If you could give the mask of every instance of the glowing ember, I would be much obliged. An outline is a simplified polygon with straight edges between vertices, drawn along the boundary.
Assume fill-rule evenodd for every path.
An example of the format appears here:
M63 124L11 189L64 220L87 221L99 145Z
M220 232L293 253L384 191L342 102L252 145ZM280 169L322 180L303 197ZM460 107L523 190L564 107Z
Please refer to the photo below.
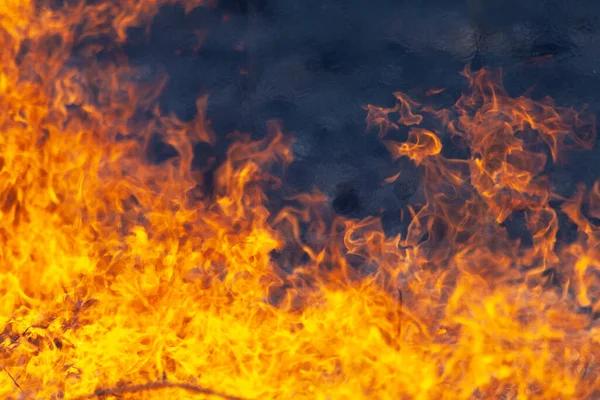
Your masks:
M600 385L596 355L600 354L600 228L600 184L579 190L571 200L557 197L544 173L548 155L558 162L567 149L592 145L595 128L593 120L551 102L509 97L494 73L465 71L469 90L450 110L433 110L397 93L398 106L391 109L369 106L368 124L380 127L381 138L391 129L410 126L406 143L386 142L393 157L409 157L422 169L426 204L410 210L412 221L406 237L386 238L378 220L331 219L326 198L316 192L294 197L278 214L270 214L265 190L277 188L276 171L292 161L290 141L275 124L266 139L255 143L243 135L232 145L209 193L192 167L194 144L213 143L217 139L203 119L206 98L198 100L198 118L189 124L159 113L155 101L161 86L146 84L114 45L114 57L100 57L99 36L123 44L128 27L146 25L166 0L125 0L113 2L66 2L60 7L40 7L36 2L4 1L0 13L0 127L0 240L0 398L13 399L143 398L314 399L597 398ZM158 166L146 162L145 149L156 133L177 150L179 156ZM433 120L469 151L467 160L445 158L440 133L416 126ZM532 238L529 246L510 238L504 224L516 212L523 213ZM578 228L577 241L557 242L558 214L563 212ZM185 1L189 11L201 2ZM318 241L303 242L309 234Z

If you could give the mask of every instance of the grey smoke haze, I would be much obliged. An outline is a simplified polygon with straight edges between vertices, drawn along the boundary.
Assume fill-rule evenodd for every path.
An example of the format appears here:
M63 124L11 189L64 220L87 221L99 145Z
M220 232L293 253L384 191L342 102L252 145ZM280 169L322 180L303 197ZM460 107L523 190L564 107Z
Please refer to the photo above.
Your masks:
M315 185L333 199L346 195L352 197L342 212L354 216L376 214L383 208L393 215L419 197L417 169L405 160L392 161L374 135L365 133L365 104L393 105L393 91L411 91L443 87L448 90L436 100L450 105L465 87L459 72L467 62L477 66L503 67L505 85L510 92L517 95L535 85L534 96L551 95L561 106L588 104L593 112L600 110L600 3L590 0L513 0L409 1L307 0L223 0L217 9L198 9L186 17L179 8L166 8L154 22L150 42L134 37L129 52L133 62L153 67L164 66L172 77L162 102L164 107L186 118L193 115L195 98L201 92L210 93L208 115L220 135L236 129L263 132L267 119L278 118L298 137L294 148L297 160L288 173L287 183L303 191ZM559 189L568 193L576 181L591 182L599 176L600 150L577 155L568 166L552 172ZM378 183L401 167L404 172L395 184L382 186ZM194 29L207 32L201 49L194 50ZM538 56L539 62L529 62Z

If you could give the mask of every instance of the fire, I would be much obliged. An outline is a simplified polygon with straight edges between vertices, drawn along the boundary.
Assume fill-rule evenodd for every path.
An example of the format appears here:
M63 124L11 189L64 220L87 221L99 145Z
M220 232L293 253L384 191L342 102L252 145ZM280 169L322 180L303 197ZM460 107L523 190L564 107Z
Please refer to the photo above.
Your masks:
M194 147L200 143L214 145L218 138L205 118L206 97L198 99L198 117L189 123L161 113L155 103L164 79L148 81L143 71L130 67L119 45L126 41L128 28L148 25L166 0L121 1L111 2L66 2L41 6L41 2L5 1L0 12L0 107L0 239L0 397L9 399L172 398L276 399L596 398L600 392L596 357L600 352L600 229L600 182L566 199L556 195L546 172L547 163L564 161L568 149L592 147L596 128L591 117L545 100L511 97L502 87L500 76L485 70L464 72L469 88L450 110L435 110L396 92L397 107L368 107L367 125L379 127L382 139L392 129L408 129L406 142L385 141L392 157L408 157L421 169L426 203L409 208L412 219L407 235L387 238L377 217L355 220L332 217L326 197L318 192L296 195L274 213L267 194L278 188L292 157L290 137L275 122L264 140L238 134L211 186L204 179L211 162L199 169L193 166ZM148 162L144 152L155 134L178 151L177 156L158 165ZM531 244L509 237L505 223L517 213L524 214ZM563 215L579 230L574 242L558 241L559 215ZM444 155L444 131L468 154L459 160ZM420 128L422 121L435 122L439 128ZM185 1L188 12L202 2Z

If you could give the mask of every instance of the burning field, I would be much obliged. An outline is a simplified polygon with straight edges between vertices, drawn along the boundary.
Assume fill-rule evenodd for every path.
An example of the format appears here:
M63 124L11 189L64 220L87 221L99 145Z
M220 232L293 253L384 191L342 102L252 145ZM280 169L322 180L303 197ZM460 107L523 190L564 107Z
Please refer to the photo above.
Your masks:
M206 114L207 96L198 96L196 118L188 122L161 111L157 100L167 79L131 65L122 49L131 27L144 30L167 0L42 2L5 0L0 9L0 241L0 398L5 399L523 399L594 399L600 397L600 185L580 185L569 198L558 192L548 176L549 168L593 147L596 127L593 113L546 99L510 95L503 87L500 71L464 68L463 94L451 107L440 109L430 104L442 91L434 88L417 100L397 91L394 107L365 106L366 128L382 140L392 158L408 159L419 172L421 201L403 208L395 217L407 222L407 231L395 236L386 234L380 217L352 218L336 215L329 197L320 191L288 191L287 168L294 160L294 136L274 121L262 136L214 131ZM204 153L226 141L231 143L222 162ZM512 235L509 221L521 219L525 235ZM379 183L386 186L403 177L402 168ZM159 142L167 156L157 159L148 154ZM187 0L184 5L189 12L202 2ZM445 151L449 139L459 151Z

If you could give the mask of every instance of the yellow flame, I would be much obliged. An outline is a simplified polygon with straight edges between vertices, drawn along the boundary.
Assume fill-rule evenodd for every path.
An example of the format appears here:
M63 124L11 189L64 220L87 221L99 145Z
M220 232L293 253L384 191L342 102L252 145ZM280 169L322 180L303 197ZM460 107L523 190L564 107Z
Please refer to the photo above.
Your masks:
M396 108L369 107L368 125L379 126L381 136L403 125L412 126L407 143L387 143L393 157L407 156L422 167L427 204L416 209L406 237L386 237L377 218L356 221L330 217L323 194L299 194L273 216L265 193L280 183L271 168L291 163L290 140L275 123L266 138L257 142L240 134L216 173L214 193L201 195L197 175L192 170L193 146L202 141L213 145L217 139L204 118L207 98L198 99L198 118L188 123L161 114L155 103L163 81L147 86L118 50L112 61L96 61L101 48L88 39L104 35L121 44L129 27L147 25L166 0L122 1L110 2L67 2L61 7L42 7L33 2L4 1L0 10L0 129L0 397L9 399L164 398L318 399L595 398L599 391L598 368L600 329L594 315L600 310L599 231L592 218L600 215L599 184L563 202L562 211L579 229L579 238L571 244L557 244L557 212L548 202L557 197L543 175L544 153L532 144L545 144L556 161L573 144L589 148L595 128L592 120L546 101L510 97L491 73L465 71L470 90L449 110L436 111L396 92ZM415 127L429 116L440 121L472 151L470 160L444 158L438 132ZM145 162L144 149L155 132L177 150L179 156L158 166ZM524 211L533 244L529 247L509 238L501 223L517 211ZM153 114L140 122L139 111ZM187 11L201 2L186 1ZM398 112L398 122L387 119Z

